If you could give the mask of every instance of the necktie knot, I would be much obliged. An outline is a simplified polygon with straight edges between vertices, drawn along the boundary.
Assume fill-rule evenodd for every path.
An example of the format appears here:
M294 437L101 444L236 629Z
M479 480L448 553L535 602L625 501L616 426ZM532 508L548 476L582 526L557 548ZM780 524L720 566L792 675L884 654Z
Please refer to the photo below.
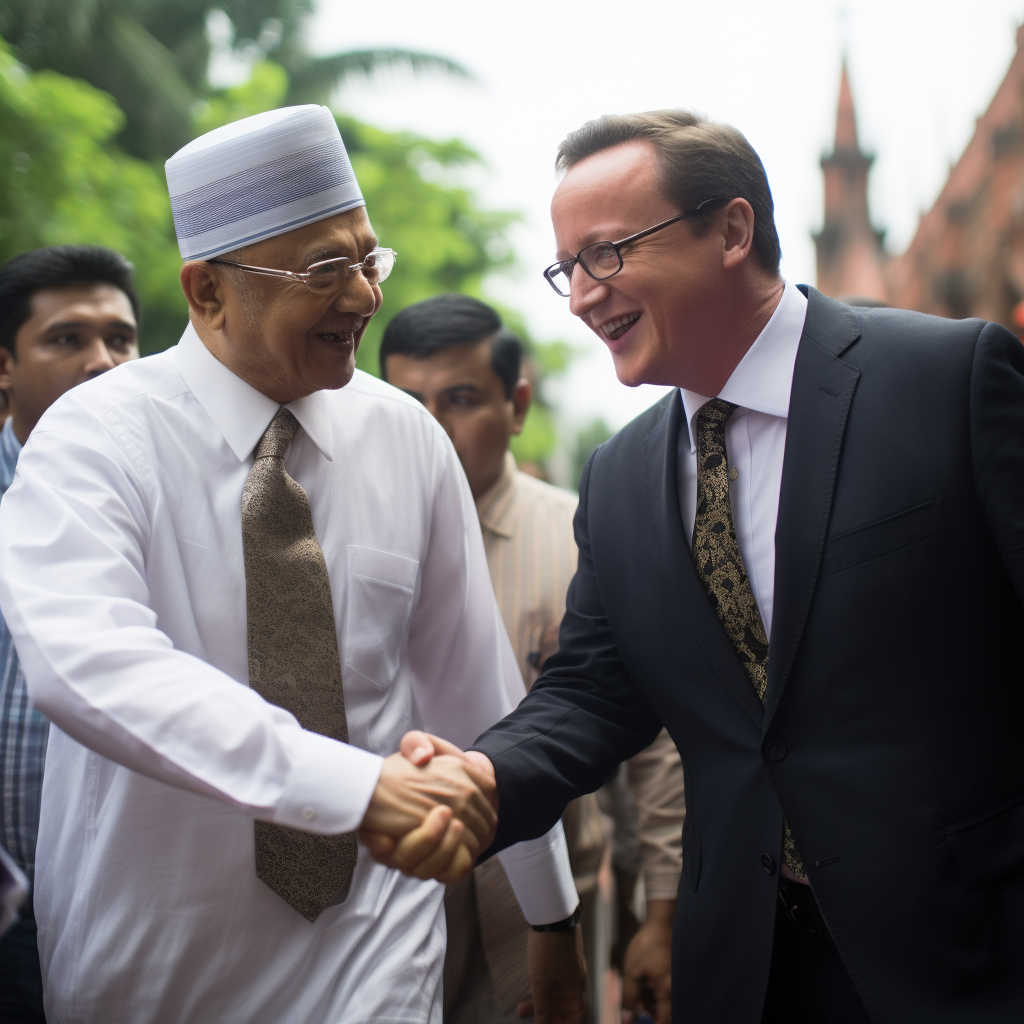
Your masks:
M283 458L300 425L289 409L281 407L277 412L256 446L254 453L254 459L268 458Z
M698 414L698 425L702 420L713 426L723 428L725 423L737 406L720 398L715 398L703 405Z

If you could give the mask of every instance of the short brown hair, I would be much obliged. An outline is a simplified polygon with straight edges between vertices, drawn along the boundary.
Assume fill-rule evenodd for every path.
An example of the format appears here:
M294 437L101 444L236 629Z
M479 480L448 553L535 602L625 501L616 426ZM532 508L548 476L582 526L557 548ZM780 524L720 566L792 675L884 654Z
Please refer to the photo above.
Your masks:
M761 264L770 272L778 273L781 249L774 219L774 204L762 162L743 134L729 125L718 124L689 111L668 109L627 115L606 115L588 122L567 136L559 146L555 169L561 174L592 154L628 141L645 140L654 145L662 170L662 185L665 196L678 206L681 212L692 210L707 200L743 198L749 202L754 212L754 249ZM693 218L694 231L699 236L708 230L714 216L714 210Z

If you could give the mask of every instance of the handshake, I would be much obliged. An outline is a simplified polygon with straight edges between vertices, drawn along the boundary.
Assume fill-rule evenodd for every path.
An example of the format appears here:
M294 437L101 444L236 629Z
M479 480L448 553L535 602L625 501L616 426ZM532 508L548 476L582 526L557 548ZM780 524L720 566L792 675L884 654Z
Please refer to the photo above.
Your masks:
M418 730L404 735L399 752L386 758L376 787L358 833L359 837L376 861L421 879L434 879L449 885L470 873L476 857L492 844L497 824L497 791L493 766L486 756L477 752L465 753L449 742Z

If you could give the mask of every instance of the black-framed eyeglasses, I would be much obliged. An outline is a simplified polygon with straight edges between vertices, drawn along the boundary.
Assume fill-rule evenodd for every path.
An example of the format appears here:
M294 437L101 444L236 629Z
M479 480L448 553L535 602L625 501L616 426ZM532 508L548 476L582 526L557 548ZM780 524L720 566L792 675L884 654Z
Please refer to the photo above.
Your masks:
M729 201L726 197L706 200L693 210L687 211L665 221L615 242L609 241L598 241L581 249L575 257L552 264L543 271L543 275L557 294L563 297L569 297L573 272L578 263L592 279L599 281L608 279L618 273L623 268L622 248L679 221L710 210Z
M348 273L359 269L371 285L378 285L386 279L393 269L397 254L393 249L376 247L359 263L343 257L315 262L304 271L289 271L241 264L215 258L206 262L229 266L251 273L287 279L302 283L311 291L317 294L326 294L339 289Z

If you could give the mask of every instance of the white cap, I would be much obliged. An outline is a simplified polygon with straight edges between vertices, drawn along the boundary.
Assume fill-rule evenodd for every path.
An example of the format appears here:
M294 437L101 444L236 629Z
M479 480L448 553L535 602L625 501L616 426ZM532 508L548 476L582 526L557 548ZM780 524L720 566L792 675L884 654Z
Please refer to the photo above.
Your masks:
M200 136L173 155L165 166L179 248L183 259L206 259L365 204L334 118L325 106L305 105L282 108L242 119Z

